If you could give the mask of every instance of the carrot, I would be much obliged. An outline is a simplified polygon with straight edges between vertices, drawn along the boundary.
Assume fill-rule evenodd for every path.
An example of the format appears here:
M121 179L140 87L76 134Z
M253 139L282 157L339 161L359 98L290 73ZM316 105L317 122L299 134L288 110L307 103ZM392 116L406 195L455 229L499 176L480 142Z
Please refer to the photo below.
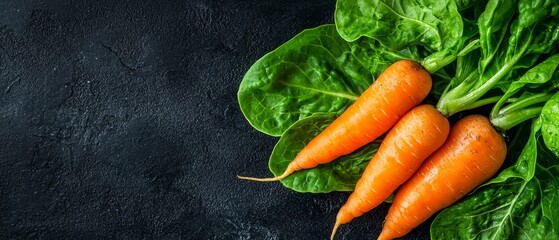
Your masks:
M238 177L242 179L261 181L275 181L283 179L296 171L312 168L318 165L330 162L341 156L348 154L371 142L389 130L404 114L424 100L432 87L432 79L428 72L418 63L410 60L400 60L389 66L367 90L330 125L303 148L280 176L269 178Z
M450 126L448 119L431 105L422 105L413 109L401 118L397 123L388 133L381 144L377 152L370 161L361 177L357 183L354 191L343 206L339 210L331 237L333 239L337 229L341 224L345 224L371 210L381 203L413 174L427 157L438 149L445 141L449 133Z
M399 189L389 210L381 233L378 239L391 239L401 237L408 233L438 211L452 204L495 174L502 165L506 156L507 148L504 139L492 126L486 117L479 115L471 115L460 120L451 128L449 136L443 146L430 156L411 178Z

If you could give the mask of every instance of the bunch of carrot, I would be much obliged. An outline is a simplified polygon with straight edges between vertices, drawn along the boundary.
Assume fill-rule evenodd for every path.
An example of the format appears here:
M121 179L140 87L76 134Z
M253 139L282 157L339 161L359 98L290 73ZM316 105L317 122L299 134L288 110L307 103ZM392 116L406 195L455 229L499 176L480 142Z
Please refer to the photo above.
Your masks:
M446 117L434 107L426 104L420 105L430 92L432 84L431 76L419 63L408 60L401 60L388 67L368 89L342 114L328 127L310 142L294 159L283 174L274 178L266 178L238 177L242 179L261 181L275 181L280 180L299 170L312 168L318 165L330 162L341 156L348 154L371 142L380 136L386 134L377 152L372 158L345 204L339 210L331 237L333 239L339 226L347 223L378 206L391 194L397 190L394 200L389 210L381 233L378 239L391 239L403 236L426 220L438 211L452 204L495 174L504 162L507 150L506 144L503 138L493 127L487 117L479 115L473 115L462 118L451 127Z

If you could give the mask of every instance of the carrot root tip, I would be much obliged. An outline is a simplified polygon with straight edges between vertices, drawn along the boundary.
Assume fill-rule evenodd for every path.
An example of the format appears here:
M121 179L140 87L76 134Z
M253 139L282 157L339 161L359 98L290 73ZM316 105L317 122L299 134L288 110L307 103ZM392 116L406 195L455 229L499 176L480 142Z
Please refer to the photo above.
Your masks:
M264 182L268 182L279 181L287 177L292 173L294 172L293 169L288 167L281 175L271 178L258 178L254 177L242 176L237 175L238 178L240 179L253 181Z
M330 240L334 240L337 230L339 227L340 225L337 221L336 224L335 224L330 237Z
M287 171L281 175L276 177L270 178L261 178L242 176L236 176L240 179L253 181L264 182L269 182L278 181L283 179L290 175L291 172Z
M264 182L269 182L278 181L284 178L281 176L270 178L260 178L244 176L236 176L240 179L253 181Z

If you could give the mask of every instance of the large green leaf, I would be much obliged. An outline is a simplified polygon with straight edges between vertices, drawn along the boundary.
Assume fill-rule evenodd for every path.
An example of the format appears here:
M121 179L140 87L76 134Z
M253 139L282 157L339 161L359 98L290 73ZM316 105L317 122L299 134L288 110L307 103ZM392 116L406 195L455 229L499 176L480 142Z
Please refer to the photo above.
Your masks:
M521 13L519 16L519 22L521 26L529 26L550 16L555 16L559 15L559 4L557 4L557 0L520 0L518 4L518 8Z
M444 210L436 217L431 226L431 239L559 239L559 214L556 209L559 204L559 177L558 173L559 165L559 159L551 153L539 140L540 121L535 121L532 130L538 140L536 144L527 144L522 154L531 154L535 166L533 178L525 179L511 175L505 171L499 175L500 181L495 181L478 189L464 200Z
M559 93L557 93L547 102L542 110L541 116L542 120L542 133L545 143L550 150L557 156L559 156Z
M559 198L557 177L538 167L539 172L536 178L526 182L518 178L511 178L505 182L485 187L466 200L448 208L438 215L431 226L431 239L438 239L525 239L529 240L538 239L557 239L559 231L555 228L552 221L557 217L556 206L559 206L556 199ZM553 203L555 207L552 211L547 210ZM545 217L546 213L551 215Z
M508 32L508 26L516 8L515 0L489 0L484 11L479 18L478 23L480 37L480 41L483 57L480 61L479 65L480 67L480 71L483 72L485 68L492 60L498 49L499 45L503 42L505 37Z
M343 38L349 41L354 41L363 36L376 39L391 49L400 49L413 45L425 46L432 51L439 51L452 46L462 37L463 25L462 19L455 2L451 0L420 0L416 1L398 0L337 0L335 19L338 30Z
M318 112L341 113L367 88L381 72L394 62L401 59L418 59L418 53L412 48L396 52L387 50L371 39L365 39L350 43L341 38L337 33L334 25L325 25L312 29L306 30L256 62L248 71L241 82L238 93L238 99L241 110L250 124L260 131L273 136L279 136L294 122Z
M303 192L322 193L336 191L352 191L356 183L370 160L378 148L380 141L375 141L348 155L343 156L332 162L320 165L312 169L297 171L281 181L284 186L299 192ZM323 113L311 116L298 121L289 128L282 136L272 152L269 162L270 169L275 176L281 175L290 163L306 144L321 132L336 119L336 114L329 114Z

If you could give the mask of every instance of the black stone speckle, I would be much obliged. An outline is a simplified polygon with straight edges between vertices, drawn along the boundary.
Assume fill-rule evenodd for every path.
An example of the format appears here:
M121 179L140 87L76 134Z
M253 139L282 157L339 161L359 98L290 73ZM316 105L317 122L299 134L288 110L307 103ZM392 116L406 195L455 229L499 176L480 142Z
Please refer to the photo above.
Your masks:
M263 1L247 0L225 1L195 0L190 1L70 0L35 1L27 0L2 0L0 7L0 239L326 239L329 235L338 209L347 197L348 193L302 194L286 189L279 183L257 183L238 180L236 174L268 176L267 159L277 139L254 130L243 117L238 107L236 93L243 75L253 62L306 28L333 22L335 1ZM384 205L340 229L337 239L371 239L378 235L389 205ZM411 239L428 239L428 224L424 224L406 238Z

